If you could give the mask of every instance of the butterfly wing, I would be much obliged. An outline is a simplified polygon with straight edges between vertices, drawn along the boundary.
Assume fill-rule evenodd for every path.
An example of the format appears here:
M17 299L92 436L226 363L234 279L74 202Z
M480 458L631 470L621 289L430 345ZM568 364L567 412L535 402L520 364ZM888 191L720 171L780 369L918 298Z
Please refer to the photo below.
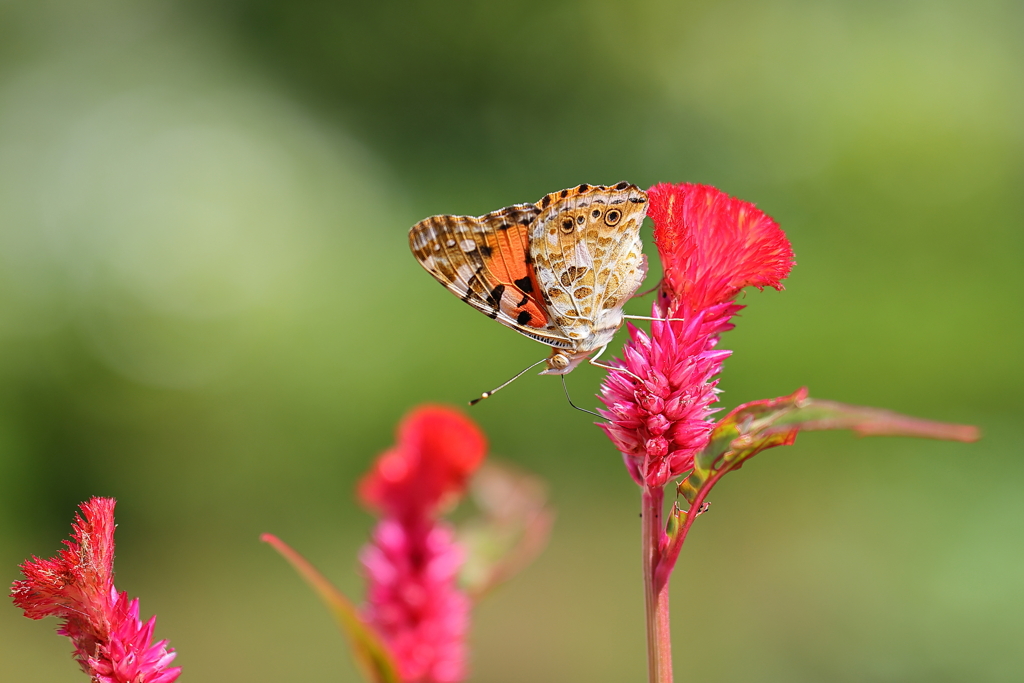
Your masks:
M611 187L583 185L546 196L536 205L542 209L531 228L530 245L540 286L552 322L569 338L577 341L577 351L591 351L606 344L622 322L621 307L638 289L646 273L646 262L642 252L640 228L646 214L647 195L636 186L624 182Z
M528 231L541 210L533 204L518 204L479 217L441 215L428 218L411 227L409 237L411 250L421 265L443 285L462 300L493 319L535 340L555 347L567 347L572 344L551 321L545 310L530 257Z

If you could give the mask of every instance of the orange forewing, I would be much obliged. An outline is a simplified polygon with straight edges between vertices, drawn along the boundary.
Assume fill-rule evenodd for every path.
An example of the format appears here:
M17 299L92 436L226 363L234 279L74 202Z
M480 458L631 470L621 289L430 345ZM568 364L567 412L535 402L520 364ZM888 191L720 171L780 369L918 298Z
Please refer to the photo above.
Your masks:
M496 242L489 255L484 258L487 269L494 279L504 287L500 300L500 310L520 324L540 329L547 325L547 318L537 299L539 288L528 255L528 226L517 224L505 229L496 230L493 236Z

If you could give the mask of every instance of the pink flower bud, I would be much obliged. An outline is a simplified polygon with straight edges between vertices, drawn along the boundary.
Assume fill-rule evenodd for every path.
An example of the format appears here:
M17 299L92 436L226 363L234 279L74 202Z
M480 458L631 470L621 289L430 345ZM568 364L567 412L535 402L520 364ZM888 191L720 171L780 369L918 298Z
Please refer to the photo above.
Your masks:
M673 425L663 414L657 414L651 416L646 422L647 429L655 436L660 436L670 429L669 428Z
M648 455L652 458L662 458L668 453L669 441L663 437L659 436L650 439L644 444Z
M647 412L652 413L662 413L665 409L665 401L660 397L644 390L636 392L636 396L638 404Z

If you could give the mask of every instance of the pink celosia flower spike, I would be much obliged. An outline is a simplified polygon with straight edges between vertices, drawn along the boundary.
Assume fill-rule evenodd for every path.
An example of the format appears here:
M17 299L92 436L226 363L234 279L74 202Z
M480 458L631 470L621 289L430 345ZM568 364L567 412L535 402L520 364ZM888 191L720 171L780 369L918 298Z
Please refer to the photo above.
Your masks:
M694 455L705 446L714 425L709 420L717 393L715 378L730 351L715 350L720 334L733 326L730 320L743 307L732 301L744 286L780 288L794 261L790 244L776 222L749 203L731 197L710 186L658 184L648 191L655 240L665 273L651 317L672 322L652 322L650 335L630 325L631 340L625 346L620 365L631 373L611 372L603 384L601 396L609 423L602 425L623 456L631 476L642 486L657 488L692 468Z
M139 618L138 599L129 600L127 593L118 593L113 584L114 530L114 498L94 498L80 506L82 516L76 515L71 540L63 541L66 547L50 560L34 557L20 566L25 579L13 582L11 598L33 620L53 615L64 620L57 633L70 637L75 648L74 657L95 683L173 683L180 673L180 667L169 667L176 654L165 646L167 641L152 642L155 617L143 624Z
M436 517L444 506L464 493L468 478L481 463L486 452L486 440L476 425L456 410L438 406L423 406L406 417L398 429L398 444L383 454L358 486L361 500L370 508L383 515L361 557L369 581L365 618L378 630L397 661L402 680L408 683L457 683L466 677L466 640L470 604L467 595L455 583L464 558L451 527Z

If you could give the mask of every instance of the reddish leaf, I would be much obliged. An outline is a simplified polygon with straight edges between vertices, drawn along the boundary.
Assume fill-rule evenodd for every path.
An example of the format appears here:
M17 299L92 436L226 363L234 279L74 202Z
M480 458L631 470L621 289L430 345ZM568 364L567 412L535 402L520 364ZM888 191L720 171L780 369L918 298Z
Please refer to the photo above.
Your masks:
M793 443L798 431L849 429L862 436L903 436L972 442L981 437L977 427L924 420L881 409L807 398L806 389L801 389L790 396L751 402L738 407L723 418L716 426L707 447L696 456L692 472L679 486L680 493L692 504L724 473L737 469L747 460L765 449Z

